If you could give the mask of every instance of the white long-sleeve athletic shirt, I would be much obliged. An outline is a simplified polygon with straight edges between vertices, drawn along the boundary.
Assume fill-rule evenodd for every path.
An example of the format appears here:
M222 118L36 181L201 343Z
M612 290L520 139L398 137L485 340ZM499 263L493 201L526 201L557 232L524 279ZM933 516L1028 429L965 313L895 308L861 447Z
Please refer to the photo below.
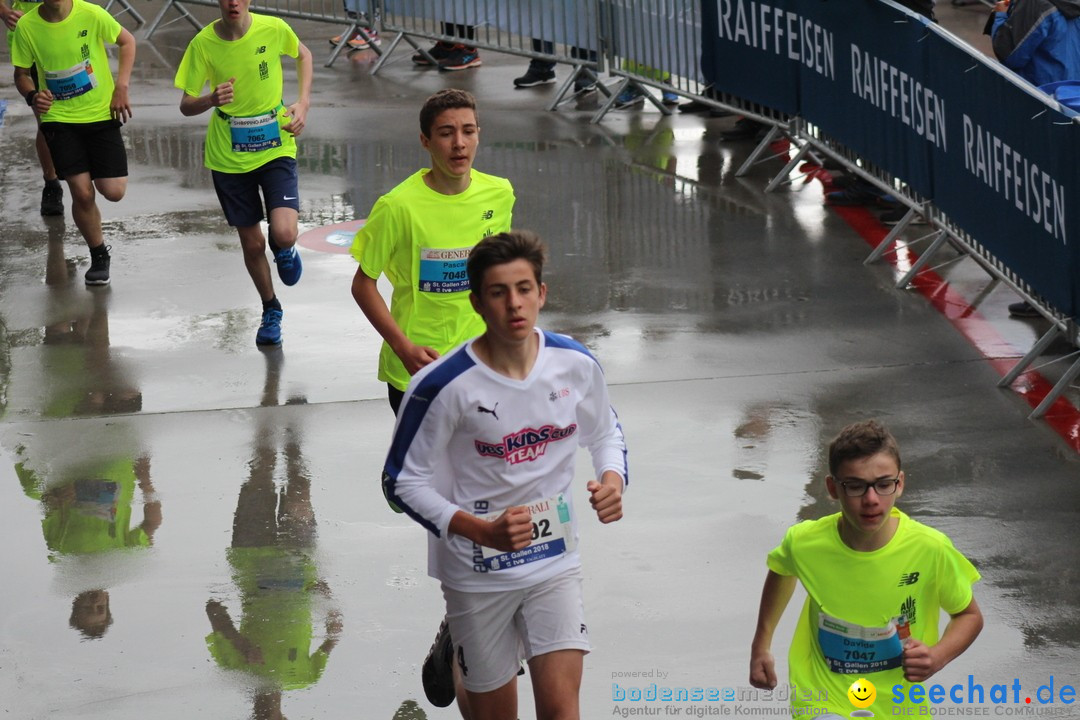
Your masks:
M387 497L429 531L428 574L459 591L488 592L525 588L581 564L576 548L578 515L570 491L577 446L588 447L597 479L608 469L616 472L627 482L626 449L622 431L610 402L602 369L586 348L571 338L539 330L539 352L528 378L519 381L499 374L477 359L470 341L425 367L413 377L402 403L383 477ZM520 505L534 506L534 535L541 535L535 547L495 562L485 561L480 547L465 537L449 534L448 525L457 511L495 518L506 508ZM559 542L544 546L543 533L559 531L558 520L569 512L566 550L558 554ZM561 494L566 506L548 524L540 523L536 505L550 499L554 508Z

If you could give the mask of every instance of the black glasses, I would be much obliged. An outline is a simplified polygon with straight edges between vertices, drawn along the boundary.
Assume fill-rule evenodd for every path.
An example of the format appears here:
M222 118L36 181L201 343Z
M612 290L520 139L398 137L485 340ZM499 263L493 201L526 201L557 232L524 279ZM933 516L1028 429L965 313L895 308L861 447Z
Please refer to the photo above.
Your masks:
M894 494L899 482L899 475L895 478L885 479L880 479L869 483L861 480L851 481L843 481L839 483L843 488L845 495L849 497L861 497L866 494L867 490L872 487L878 496L886 496Z

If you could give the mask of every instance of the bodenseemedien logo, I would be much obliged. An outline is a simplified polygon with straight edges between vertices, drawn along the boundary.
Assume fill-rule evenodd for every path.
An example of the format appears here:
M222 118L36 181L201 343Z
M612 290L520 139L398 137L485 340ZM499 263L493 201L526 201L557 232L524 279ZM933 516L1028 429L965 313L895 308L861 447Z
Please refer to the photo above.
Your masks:
M877 696L876 688L870 681L863 678L859 678L849 687L847 695L851 703L856 709L849 715L854 718L861 717L874 717L874 713L868 709L874 702Z

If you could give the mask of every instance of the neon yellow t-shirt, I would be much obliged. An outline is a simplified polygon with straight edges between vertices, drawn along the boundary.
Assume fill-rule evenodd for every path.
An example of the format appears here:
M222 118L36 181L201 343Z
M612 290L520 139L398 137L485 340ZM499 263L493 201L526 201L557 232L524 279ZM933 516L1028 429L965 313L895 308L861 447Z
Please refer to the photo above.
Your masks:
M213 29L219 20L203 28L188 45L173 83L191 97L200 97L208 84L211 89L233 77L234 101L211 111L204 153L204 166L220 172L238 174L252 171L277 158L297 156L294 135L281 129L291 121L282 111L283 75L280 55L296 58L299 53L299 39L282 19L250 13L251 25L242 38L232 41L222 40Z
M102 7L80 0L73 0L71 13L61 22L48 22L41 18L38 5L21 17L16 26L11 47L12 65L23 68L37 67L39 89L49 88L55 99L49 111L40 117L42 122L60 122L81 124L111 120L110 105L115 85L104 43L115 43L122 29L119 23Z
M468 253L482 238L510 230L515 196L508 180L472 170L469 188L458 195L444 195L427 186L422 178L431 170L425 169L412 175L376 202L365 224L355 236L351 252L368 276L374 279L385 273L393 287L390 309L392 317L408 338L415 343L433 348L442 354L483 332L485 325L468 300L469 283L465 270ZM378 378L401 390L406 389L410 376L392 349L384 341L380 354Z
M32 10L41 4L41 0L34 1L24 0L14 0L8 4L12 9L23 12L24 14ZM8 30L7 35L8 47L11 48L13 35L14 30Z
M246 658L227 637L216 631L206 636L208 648L214 658L222 668L245 671L270 680L274 686L286 690L295 690L309 686L319 679L328 661L328 653L320 647L311 652L313 636L312 609L317 573L316 567L306 551L274 547L229 548L228 556L233 568L233 579L242 595L242 612L238 632L262 650L262 663L255 663Z
M980 579L979 573L943 533L922 524L893 507L891 516L900 518L896 533L886 546L874 552L858 552L845 545L839 536L840 513L790 527L781 545L768 554L768 567L778 574L797 577L808 593L789 651L790 683L795 686L791 703L796 715L806 714L797 708L823 708L846 717L855 709L847 695L848 688L861 677L874 684L878 696L870 708L876 717L893 717L892 686L904 683L906 700L909 689L899 665L900 638L905 634L895 626L907 623L911 637L933 646L938 640L941 609L952 615L966 609L972 599L972 584ZM907 699L903 705L914 707Z
M43 534L52 557L93 553L109 550L150 546L150 538L141 526L131 528L132 504L137 481L132 459L120 458L81 468L82 477L50 489L50 493L56 500L46 503L46 511L42 523ZM40 487L29 489L24 482L24 489L33 497L42 498ZM28 472L18 465L16 471Z

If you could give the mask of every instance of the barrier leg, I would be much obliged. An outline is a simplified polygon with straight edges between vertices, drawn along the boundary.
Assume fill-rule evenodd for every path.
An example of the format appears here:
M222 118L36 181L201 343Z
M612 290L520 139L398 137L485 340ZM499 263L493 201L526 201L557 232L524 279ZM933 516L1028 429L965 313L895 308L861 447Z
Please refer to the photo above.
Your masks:
M339 36L341 40L334 48L323 67L331 67L334 62L344 49L348 46L348 42L359 27L358 23L354 20L346 31ZM365 38L369 40L370 38Z
M403 32L398 32L387 48L382 52L380 57L372 69L370 74L375 75L389 58L403 38L416 49L420 52L424 53L433 64L435 60L425 51L420 48Z
M127 0L110 0L104 7L105 11L109 11L114 2L118 3L123 9L113 17L118 17L125 13L130 14L137 24L137 27L141 27L145 24L145 20Z
M870 254L864 261L863 265L869 265L881 259L904 231L917 214L915 208L909 208L908 212L904 215L900 222L891 230L883 240Z
M810 151L810 143L805 143L796 154L770 182L765 189L766 193L774 191L780 185L786 182L788 174L801 163L806 154Z
M649 87L637 83L633 83L644 96L649 101L665 116L668 116L672 115L672 110L665 106L661 101L657 100L653 93L651 92Z
M581 65L572 65L574 69L569 78L562 83L553 101L547 106L546 110L553 111L578 95L576 91L570 93L570 88L581 79L594 82L596 91L607 97L612 94L592 69Z
M905 288L914 278L923 267L928 263L930 259L948 240L948 234L943 230L936 232L936 237L930 246L918 259L912 266L910 270L895 284L898 289Z
M598 124L614 104L617 98L632 82L629 78L624 78L622 82L616 87L611 89L611 93L607 98L605 102L591 119L590 124Z
M1077 359L1069 368L1048 394L1029 416L1030 419L1036 419L1040 418L1045 414L1058 398L1072 383L1080 373L1080 359Z
M563 102L568 101L575 95L571 94L568 98L569 91L578 76L578 72L574 72L563 82L551 103L545 109L549 111L555 111Z
M1061 333L1061 329L1057 325L1053 325L997 384L998 387L1009 387L1022 373L1026 371L1031 363L1042 354L1057 337Z
M755 148L736 172L734 177L740 177L745 176L753 165L757 162L759 157L769 146L775 139L779 132L779 128L773 124L762 140Z
M169 0L160 10L143 37L144 40L148 40L161 25L166 14L170 8L174 8L180 13L181 17L164 24L166 25L171 24L181 19L185 19L194 26L195 30L201 30L202 26L186 8L177 0Z

